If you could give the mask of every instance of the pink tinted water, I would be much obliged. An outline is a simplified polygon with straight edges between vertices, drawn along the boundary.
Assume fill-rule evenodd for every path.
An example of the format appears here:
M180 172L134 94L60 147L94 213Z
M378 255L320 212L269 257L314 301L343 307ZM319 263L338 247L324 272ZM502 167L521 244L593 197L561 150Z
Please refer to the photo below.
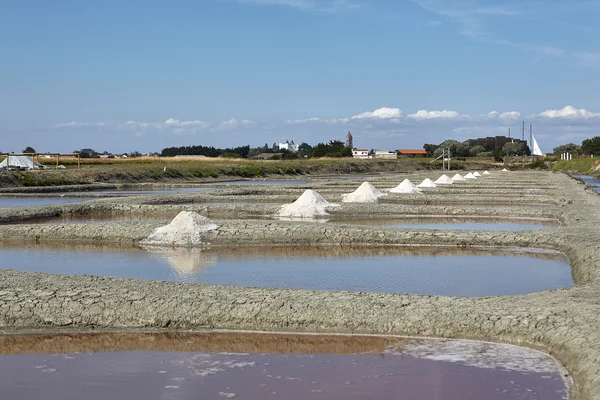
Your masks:
M168 351L149 350L144 344L136 352L134 344L126 350L117 352L81 352L61 354L9 354L0 356L0 398L5 399L92 400L123 399L219 399L225 398L302 400L306 399L485 400L560 400L566 395L566 389L558 368L547 370L548 361L538 353L525 349L505 349L514 358L514 364L495 364L493 360L466 361L462 354L449 355L440 344L440 359L435 358L437 342L430 340L411 340L412 345L427 344L430 358L398 338L396 345L386 345L371 338L349 339L353 344L345 347L343 338L325 343L316 343L320 338L310 337L311 344L302 343L301 336L283 344L273 344L263 337L259 344L242 342L241 346L214 343L214 336L209 345L196 348L192 343L201 339L180 337L184 351L175 351L167 344ZM504 345L484 344L493 347L492 353L502 354ZM545 369L532 368L532 361L547 365ZM121 350L116 340L109 350ZM248 352L239 352L247 343ZM470 351L468 346L459 349ZM333 346L329 355L328 345Z

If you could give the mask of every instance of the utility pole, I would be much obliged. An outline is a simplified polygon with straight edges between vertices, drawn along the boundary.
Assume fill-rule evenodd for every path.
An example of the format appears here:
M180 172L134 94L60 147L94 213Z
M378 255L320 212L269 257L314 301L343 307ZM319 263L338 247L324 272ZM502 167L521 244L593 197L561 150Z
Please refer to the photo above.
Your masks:
M525 140L524 133L525 135L525 121L523 121L522 124L522 140Z

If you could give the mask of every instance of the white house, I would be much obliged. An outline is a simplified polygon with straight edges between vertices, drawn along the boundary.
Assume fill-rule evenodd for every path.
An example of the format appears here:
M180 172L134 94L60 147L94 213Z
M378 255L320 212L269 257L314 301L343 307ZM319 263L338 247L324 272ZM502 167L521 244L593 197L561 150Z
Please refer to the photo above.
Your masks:
M297 152L298 150L298 145L294 143L293 139L291 142L288 140L284 143L279 143L279 150L286 150L292 152Z
M353 149L352 154L353 154L353 158L367 159L370 158L369 155L369 150L367 149Z
M392 159L396 159L397 157L397 155L395 151L383 150L375 150L375 158Z

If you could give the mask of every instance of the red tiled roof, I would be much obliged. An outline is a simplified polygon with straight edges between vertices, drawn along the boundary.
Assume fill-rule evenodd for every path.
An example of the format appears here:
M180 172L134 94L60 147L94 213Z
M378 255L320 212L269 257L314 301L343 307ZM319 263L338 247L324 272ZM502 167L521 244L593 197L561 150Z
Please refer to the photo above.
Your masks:
M399 148L398 153L403 154L412 154L425 155L427 154L426 150L416 150L404 149L400 149Z

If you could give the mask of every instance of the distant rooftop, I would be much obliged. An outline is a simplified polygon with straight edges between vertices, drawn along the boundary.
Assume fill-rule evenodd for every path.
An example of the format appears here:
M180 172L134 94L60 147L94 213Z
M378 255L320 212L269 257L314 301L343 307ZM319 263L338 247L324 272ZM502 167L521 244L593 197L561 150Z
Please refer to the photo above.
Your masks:
M427 151L426 150L416 149L400 149L396 151L399 152L397 153L408 155L426 155L427 153Z

